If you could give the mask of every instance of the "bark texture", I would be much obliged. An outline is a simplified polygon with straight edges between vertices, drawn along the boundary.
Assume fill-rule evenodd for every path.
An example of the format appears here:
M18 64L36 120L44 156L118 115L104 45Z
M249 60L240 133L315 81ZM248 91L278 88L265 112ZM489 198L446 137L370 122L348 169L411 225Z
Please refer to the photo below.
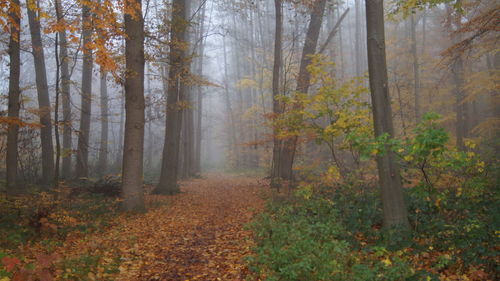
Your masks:
M61 94L63 115L62 119L63 131L62 154L62 172L61 174L63 179L71 179L72 151L72 140L71 105L71 95L70 90L71 80L69 68L69 58L67 48L67 38L66 31L64 30L59 32L60 57L61 71ZM57 0L58 8L62 12L61 2Z
M46 72L44 51L41 36L41 32L40 23L36 11L29 9L27 9L32 45L32 52L34 60L37 92L39 108L39 118L41 126L41 134L42 166L42 184L52 184L54 177L54 152L52 136L51 111ZM27 5L29 8L37 5L31 2L34 0L27 0Z
M92 75L93 63L92 50L88 47L91 42L92 30L92 18L90 8L84 1L82 7L82 28L83 60L82 71L81 94L81 108L80 123L78 137L78 141L76 163L76 169L75 173L77 178L88 177L89 173L88 157L91 115L92 87Z
M100 176L106 175L108 168L108 110L108 106L107 79L107 74L105 71L101 71L100 88L100 100L101 118L101 127L100 144L98 164L98 172Z
M19 125L17 121L19 121L20 99L20 69L21 65L20 56L20 30L21 26L20 11L20 5L19 0L14 0L9 4L15 6L10 8L9 16L11 20L10 27L9 50L9 81L8 104L8 117L13 122L9 124L8 128L7 139L6 168L6 186L8 194L14 194L19 192L17 179L18 149L18 141Z
M142 15L141 0L125 1L125 8L129 11L136 11L132 15L128 13L125 14L125 31L127 35L125 48L126 64L125 91L126 99L125 108L126 114L124 138L124 147L122 173L122 190L123 206L126 211L140 211L144 210L143 190L143 161L144 139L145 113L144 84L144 68L145 64L144 51L144 25Z
M386 134L392 137L394 133L392 118L391 103L389 94L385 46L384 23L384 12L382 0L371 0L366 2L367 41L368 53L369 80L372 102L375 133L376 137ZM389 151L377 157L377 161L379 180L381 191L383 209L384 225L387 227L400 226L407 228L409 227L407 212L403 196L399 167L392 152Z
M184 99L184 92L186 88L184 80L185 73L189 70L186 65L186 53L187 47L186 36L186 32L188 25L187 17L188 5L188 1L180 0L173 0L173 7L174 11L172 15L171 40L170 52L169 56L170 68L169 73L166 115L166 131L163 153L162 166L159 184L155 190L155 193L172 194L179 192L179 188L177 184L180 143L180 136L182 120L182 108L181 103Z
M275 29L274 61L273 67L272 86L273 108L273 115L276 116L281 113L280 104L277 97L280 93L280 71L282 63L282 31L283 27L282 16L282 0L275 0L275 12L276 16ZM280 169L281 147L281 140L277 137L278 131L276 127L274 127L273 132L273 156L272 160L271 183L274 185L276 181L280 176Z
M311 14L311 18L307 32L302 53L297 81L296 92L301 93L307 93L310 85L311 76L307 68L311 62L310 54L311 55L315 54L317 44L322 23L323 15L325 8L326 0L316 0ZM280 168L280 177L286 180L293 180L293 175L292 170L296 149L298 138L297 136L293 136L284 141L281 157Z

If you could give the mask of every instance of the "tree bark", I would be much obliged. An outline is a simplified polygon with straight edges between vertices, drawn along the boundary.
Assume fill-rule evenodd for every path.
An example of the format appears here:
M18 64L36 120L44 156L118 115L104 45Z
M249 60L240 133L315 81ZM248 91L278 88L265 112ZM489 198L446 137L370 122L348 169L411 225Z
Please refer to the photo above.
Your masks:
M272 84L273 110L273 118L276 118L281 112L278 96L280 93L280 73L282 62L282 31L283 27L282 16L282 0L275 0L275 11L276 15L275 20L275 34L274 57ZM278 128L273 125L273 153L271 175L271 184L276 185L276 179L280 179L280 169L281 147L282 142L278 137Z
M20 103L20 70L21 66L20 55L20 36L21 22L20 5L19 0L14 0L10 2L9 13L10 21L9 54L9 81L8 104L8 117L13 122L8 125L7 142L6 169L6 190L8 194L15 194L20 191L17 179L18 150L19 117Z
M108 104L107 81L107 75L106 71L101 71L100 84L100 95L101 125L100 148L99 152L98 167L98 172L101 177L107 173L108 165Z
M420 106L420 82L419 63L417 50L416 33L416 29L417 23L415 22L415 18L414 14L410 14L410 22L411 48L413 62L414 86L414 101L415 119L416 123L420 122L421 117Z
M310 55L314 55L317 44L322 23L323 15L326 3L326 0L316 0L311 14L311 18L306 36L301 59L297 81L296 92L301 93L307 93L310 85L311 76L307 68L311 62ZM293 180L293 175L292 170L298 137L297 136L293 136L284 141L281 157L280 170L280 177L286 180Z
M202 131L202 123L203 101L203 95L202 86L198 84L197 91L196 114L195 147L194 158L193 175L199 175L201 172L201 153ZM197 73L200 77L203 77L203 69L205 41L205 18L206 8L205 4L202 9L201 15L200 38L199 57Z
M391 104L388 88L388 82L385 47L384 22L384 15L383 0L371 0L366 2L367 41L368 51L369 81L372 100L373 113L375 133L376 138L387 133L391 138L394 134L392 119ZM377 157L377 162L383 209L384 223L385 227L401 226L405 228L409 228L408 218L403 196L399 167L394 158L394 153L387 151L384 154Z
M81 107L80 124L78 138L78 143L76 159L76 169L75 173L77 178L81 178L88 177L89 173L88 158L89 141L90 133L91 112L92 90L92 71L93 65L92 50L88 47L91 43L92 29L93 31L91 13L90 8L91 7L84 3L82 5L82 23L83 63L82 67L81 98Z
M188 9L188 1L180 0L173 0L173 7L174 11L172 15L171 42L169 58L170 64L167 99L165 140L163 152L162 166L159 184L155 190L155 193L170 194L178 193L180 190L177 183L178 173L179 151L182 114L182 108L181 101L184 100L185 80L184 82L185 74L188 70L186 62L186 51L187 47L186 36L186 32L188 25L187 13Z
M63 116L62 120L63 128L62 158L62 172L61 174L63 179L71 179L72 146L72 135L71 112L71 101L70 90L71 80L69 69L69 58L67 48L67 39L66 30L64 29L59 32L59 36L61 73L61 95L63 112ZM57 1L59 11L62 11L61 1ZM61 16L63 21L64 19L63 14Z
M144 139L145 115L144 82L144 68L145 64L144 51L144 26L142 14L141 0L131 0L125 2L125 10L132 11L125 14L125 32L127 35L125 45L126 66L125 87L125 91L126 101L125 106L126 114L124 138L123 163L122 170L122 190L123 206L126 211L140 211L144 210L143 190L143 161Z
M355 43L354 41L355 47L355 66L356 76L358 77L362 75L361 70L362 66L361 45L361 40L361 7L360 0L355 0Z
M228 118L230 127L229 138L229 150L232 157L231 162L231 168L235 167L237 162L234 158L238 156L237 152L236 154L237 148L236 123L232 106L230 98L229 85L229 80L227 60L227 54L226 50L225 37L222 41L223 47L223 52L224 74L224 97L226 109L228 114Z
M42 184L49 184L53 183L54 177L54 152L52 136L51 109L48 88L44 53L41 36L40 23L36 11L28 8L27 11L29 22L32 45L32 52L34 59L37 93L38 93L39 115L41 127L42 164ZM39 7L31 0L27 0L27 7L34 6Z

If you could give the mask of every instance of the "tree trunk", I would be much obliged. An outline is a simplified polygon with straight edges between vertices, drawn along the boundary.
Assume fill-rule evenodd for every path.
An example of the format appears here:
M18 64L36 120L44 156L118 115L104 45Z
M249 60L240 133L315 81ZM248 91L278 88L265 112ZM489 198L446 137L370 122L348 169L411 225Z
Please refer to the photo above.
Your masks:
M82 5L82 29L83 63L82 67L81 98L81 107L80 124L78 136L78 142L76 162L76 169L75 173L77 178L88 177L89 173L88 160L88 153L90 132L91 112L92 88L92 71L93 65L92 50L88 48L92 40L92 20L90 8L91 7L84 3Z
M19 116L20 104L20 70L21 66L20 55L20 36L21 22L20 5L19 0L14 0L10 2L9 12L10 10L9 16L11 20L10 25L9 52L9 81L8 104L8 117L13 122L8 125L7 142L6 169L6 190L8 194L15 194L20 191L17 179L18 149Z
M373 113L375 133L376 137L386 134L393 136L393 127L390 96L388 90L388 82L385 47L384 22L384 15L383 0L371 0L366 2L367 41L368 49L369 82L372 100ZM409 227L407 212L404 201L400 176L399 167L392 152L389 151L377 157L377 162L383 209L384 221L384 226L389 227L396 226Z
M322 23L324 8L325 10L326 0L316 0L311 14L311 18L306 36L302 54L297 81L296 93L307 93L310 85L310 74L307 68L311 61L310 55L314 55ZM298 137L294 136L284 141L283 150L281 156L280 171L280 177L286 180L293 180L293 175L292 170Z
M227 54L226 50L225 37L222 41L223 45L223 52L224 74L224 91L225 103L226 109L228 113L228 119L230 124L229 141L229 150L232 157L231 162L231 168L236 167L237 159L233 159L239 155L236 153L237 149L236 122L235 119L230 98L229 87L229 80L227 60Z
M71 177L72 144L72 135L71 112L71 103L70 90L71 80L69 69L69 58L67 48L67 39L66 30L64 29L59 32L60 57L61 71L61 94L63 113L63 120L62 118L63 129L62 160L62 179L70 179ZM60 11L62 11L61 1L57 1ZM62 19L64 20L63 14Z
M466 96L464 87L465 83L464 70L462 54L458 53L453 59L451 69L455 86L454 93L455 91L455 101L456 123L456 143L457 147L461 150L465 150L464 139L467 135L467 116L466 103L463 101ZM455 18L452 21L456 28L451 30L452 34L452 40L453 44L458 44L461 40L460 34L455 31L459 30L461 25L461 16L460 12L455 15L452 14L452 8L448 5L448 11L450 16Z
M100 98L101 120L101 127L100 146L98 164L98 172L101 177L106 174L108 167L108 104L107 81L107 75L106 71L101 71L100 86Z
M276 12L275 33L274 58L272 82L273 111L273 118L275 118L281 113L280 104L278 100L278 96L280 93L280 72L282 61L282 31L283 27L282 18L282 4L281 0L275 0L275 14ZM271 175L271 183L273 186L276 182L276 179L280 179L280 170L281 146L281 141L278 137L278 128L275 126L273 126L273 153Z
M118 141L117 148L118 146L115 165L117 172L121 172L120 171L122 165L123 155L124 132L125 114L125 91L124 87L121 87L120 104L120 116L118 132Z
M194 155L194 161L193 174L198 176L201 172L201 153L202 131L202 123L203 101L203 95L202 86L198 84L197 89L196 116L195 150ZM200 77L203 77L203 69L205 41L205 17L206 9L204 4L201 15L200 38L200 42L199 57L197 73Z
M413 62L414 86L414 101L415 119L416 123L420 122L421 117L420 106L420 82L419 63L417 50L416 33L416 28L417 24L415 21L414 14L410 14L411 28L411 32L410 30L411 38L411 49Z
M361 21L362 23L361 16L361 7L360 0L355 0L355 66L356 76L358 77L362 75L362 69L361 71L362 66L361 45Z
M41 38L40 23L36 11L32 10L28 8L28 15L32 44L32 52L34 60L38 98L40 124L42 125L41 132L42 160L42 183L47 184L53 183L54 177L54 152L52 136L51 111L46 72L44 52ZM27 0L28 7L32 6L34 0Z
M188 11L188 1L180 0L173 0L173 7L174 11L172 15L171 42L169 58L170 64L167 99L165 140L163 152L162 166L159 184L154 193L171 194L179 193L179 188L177 184L178 172L179 149L182 114L181 101L184 100L185 81L183 81L188 70L186 59L186 32L188 25L187 13Z
M145 64L144 51L144 26L142 14L141 0L131 0L125 2L125 10L131 11L125 14L125 32L127 35L125 45L126 66L127 74L125 79L126 113L124 140L122 177L122 190L123 206L126 211L140 211L144 210L143 190L143 161L144 139L145 113L144 84L144 68Z

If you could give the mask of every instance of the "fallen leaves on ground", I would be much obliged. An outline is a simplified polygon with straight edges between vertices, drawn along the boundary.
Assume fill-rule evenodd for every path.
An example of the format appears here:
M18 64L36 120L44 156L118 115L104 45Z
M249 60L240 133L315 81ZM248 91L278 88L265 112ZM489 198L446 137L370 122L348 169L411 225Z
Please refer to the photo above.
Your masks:
M181 184L181 193L167 198L163 196L150 196L147 200L154 202L168 202L143 214L133 215L121 215L114 220L114 226L101 233L86 235L77 234L68 236L62 245L54 249L52 254L56 254L66 261L79 258L86 255L98 257L97 270L88 272L85 279L92 280L238 280L244 280L248 273L242 257L249 253L251 245L250 232L243 227L264 207L261 195L263 188L256 179L216 175L212 175L206 178L188 181ZM58 279L67 280L77 278L79 273L70 265L64 270L55 266L54 274ZM47 250L42 245L33 245L25 250L26 257L33 256ZM107 270L113 266L119 270Z

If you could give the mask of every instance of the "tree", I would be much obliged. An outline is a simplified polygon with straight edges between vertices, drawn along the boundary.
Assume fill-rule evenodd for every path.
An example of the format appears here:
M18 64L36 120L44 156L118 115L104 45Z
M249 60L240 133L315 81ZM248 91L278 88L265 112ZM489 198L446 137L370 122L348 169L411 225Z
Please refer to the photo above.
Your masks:
M40 119L41 129L42 167L42 182L45 184L49 184L53 182L54 176L54 152L52 136L51 111L46 72L44 51L42 43L39 16L36 12L40 9L34 0L27 0L27 11L29 23L32 45L32 52L34 60L37 92L39 108L38 114Z
M275 116L281 113L280 104L278 98L279 93L281 61L282 59L282 31L283 27L282 16L282 4L281 0L275 0L275 11L276 15L275 26L275 34L274 57L273 72L272 81L273 113ZM281 146L281 142L278 138L278 133L277 128L274 128L273 133L273 150L272 167L271 176L272 180L271 183L274 184L276 179L279 178L280 166Z
M9 48L9 63L10 67L9 80L8 105L8 116L11 121L8 126L6 165L6 180L7 192L11 194L18 192L17 175L18 151L19 116L20 104L20 69L21 65L20 56L20 36L21 22L20 5L19 0L11 0L9 8L10 27Z
M107 78L107 74L105 70L101 70L100 85L100 98L101 120L101 129L100 144L98 164L98 170L101 176L106 173L108 164L108 101L107 86L106 82Z
M367 41L369 76L369 80L372 102L375 136L378 137L387 134L392 137L394 133L392 118L391 103L389 94L385 46L384 13L383 0L371 0L366 2ZM381 191L384 221L384 226L389 227L396 226L409 227L407 212L403 196L399 167L392 152L387 151L383 154L377 156L377 161L379 180Z
M412 61L413 66L414 84L414 96L415 118L416 123L420 122L421 117L420 108L420 78L419 63L417 50L416 33L416 29L417 23L415 20L415 15L412 13L410 16L410 25L411 31L410 29L411 41L411 50L413 62Z
M72 133L71 118L71 100L70 87L71 79L69 69L69 59L67 47L67 43L66 28L59 31L59 35L61 74L61 92L63 112L63 116L62 120L63 126L62 161L62 178L67 179L71 178ZM56 1L56 9L62 12L62 6L60 1ZM64 16L61 12L61 20L64 20Z
M168 89L166 115L166 125L162 164L160 179L159 183L154 193L173 194L179 192L179 188L177 184L180 143L180 136L182 120L183 103L186 87L184 80L186 73L189 69L186 59L186 52L188 43L186 39L186 32L188 25L188 1L180 0L173 0L173 6L170 47L169 59L170 65L170 69L168 75Z
M93 60L91 44L92 44L92 34L93 28L90 2L86 1L82 1L82 38L83 60L82 71L81 94L81 107L80 124L78 136L78 140L76 160L76 178L88 177L89 168L88 165L88 154L90 130L91 114L92 88L92 76Z
M297 81L296 92L299 93L307 94L310 84L310 74L308 70L308 67L311 62L311 55L314 55L316 48L322 23L323 14L326 4L326 0L316 0L312 11L311 12L311 18L307 32L302 53ZM282 150L280 166L280 177L286 180L293 180L293 175L292 170L298 137L299 136L292 136L285 140L284 142Z
M122 190L123 206L126 211L140 211L144 209L143 190L143 161L144 139L145 115L144 80L144 69L145 65L144 50L144 24L142 14L141 0L125 1L125 32L126 36L125 45L126 69L125 80L125 94L126 98L125 107L126 114L124 138L123 160L122 173Z

